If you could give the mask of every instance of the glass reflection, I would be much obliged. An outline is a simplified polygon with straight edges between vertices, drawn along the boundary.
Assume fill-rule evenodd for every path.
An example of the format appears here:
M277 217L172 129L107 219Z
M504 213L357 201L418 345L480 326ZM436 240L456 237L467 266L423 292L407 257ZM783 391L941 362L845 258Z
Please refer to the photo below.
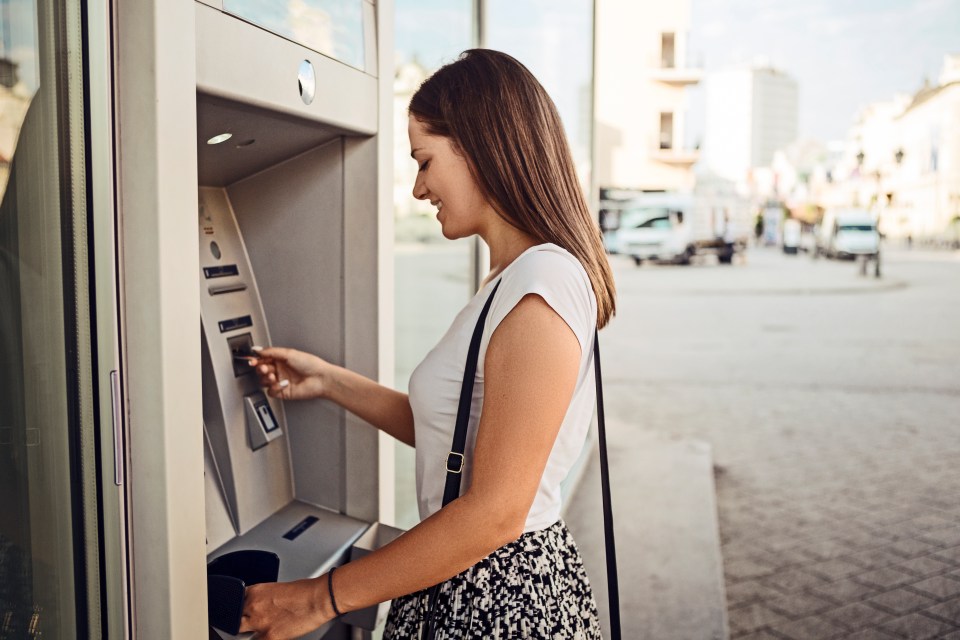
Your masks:
M43 75L63 51L62 42L50 38L65 36L46 23L54 12L30 0L0 0L0 506L0 638L77 638L78 630L76 611L73 506L70 478L69 397L65 337L63 276L64 232L61 219L60 158L60 109L56 78Z
M581 183L586 193L590 194L591 174L592 125L593 0L537 0L533 2L517 2L509 0L486 0L486 30L488 47L510 54L526 65L542 84L555 103L563 122Z
M281 2L274 0L223 0L224 10L286 38L359 69L365 69L363 27L363 0L285 0Z
M464 50L472 46L472 2L468 0L397 0L395 6L396 69L394 83L394 165L396 331L395 384L398 389L406 390L410 374L441 337L471 294L470 285L471 239L449 241L442 237L434 206L413 198L412 191L418 166L411 157L407 128L407 106L419 84L444 63L454 60ZM413 449L398 443L396 449L396 525L408 529L419 521L415 491Z

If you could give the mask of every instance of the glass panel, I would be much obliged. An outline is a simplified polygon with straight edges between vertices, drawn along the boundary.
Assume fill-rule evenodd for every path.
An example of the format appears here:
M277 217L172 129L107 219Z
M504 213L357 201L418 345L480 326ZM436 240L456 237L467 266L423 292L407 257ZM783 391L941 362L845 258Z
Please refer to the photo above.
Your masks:
M397 0L395 7L396 33L396 69L394 101L394 165L395 221L396 361L395 378L397 388L405 391L411 373L431 348L437 343L462 307L473 293L470 282L471 239L449 241L442 237L434 206L413 198L412 191L418 168L411 156L407 128L407 107L412 96L423 80L444 63L454 60L464 50L472 47L472 2L468 0ZM419 521L414 479L414 450L399 443L396 450L396 506L398 527L409 528Z
M82 204L73 212L73 188L84 183L83 146L71 147L70 122L83 122L82 102L75 111L67 108L69 97L82 96L81 78L66 72L80 64L80 52L73 46L80 41L79 3L45 0L1 0L0 9L0 273L0 499L0 638L75 638L89 635L96 626L88 619L88 589L81 588L87 577L83 527L77 515L82 512L80 460L81 417L90 407L88 396L81 408L78 344L83 334L76 310L78 303L74 288L77 270L74 220L85 220ZM80 158L79 164L70 166L71 156ZM74 133L82 142L82 126ZM82 378L89 383L89 367Z
M223 0L224 10L286 38L359 69L364 69L363 0L289 0L283 3L272 0Z
M510 54L526 65L542 84L555 103L564 124L582 186L589 196L591 181L593 51L593 0L559 0L528 2L518 2L511 0L489 0L487 4L487 46Z

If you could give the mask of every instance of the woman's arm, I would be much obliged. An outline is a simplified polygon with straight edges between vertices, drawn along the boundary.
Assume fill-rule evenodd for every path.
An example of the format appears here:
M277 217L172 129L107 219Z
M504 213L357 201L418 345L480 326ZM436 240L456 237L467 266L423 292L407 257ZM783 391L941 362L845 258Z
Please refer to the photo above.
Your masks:
M337 606L343 612L359 609L432 586L461 573L497 549L520 536L574 390L581 354L579 342L569 327L541 297L529 294L511 311L494 332L486 352L484 401L475 449L471 485L466 493L391 543L361 559L337 569L333 582ZM301 597L313 599L316 612L330 610L325 575L302 588ZM251 603L250 628L259 629L272 615L256 601L266 597L270 585L259 585Z
M361 375L330 363L314 355L294 349L272 347L258 350L258 356L250 360L251 366L255 366L262 386L266 387L270 396L286 400L317 398L329 399L374 426L410 446L415 446L413 417L408 395L381 385Z
M412 411L408 395L379 384L361 375L341 367L335 367L327 386L326 398L338 404L367 422L411 447L415 447L414 423Z

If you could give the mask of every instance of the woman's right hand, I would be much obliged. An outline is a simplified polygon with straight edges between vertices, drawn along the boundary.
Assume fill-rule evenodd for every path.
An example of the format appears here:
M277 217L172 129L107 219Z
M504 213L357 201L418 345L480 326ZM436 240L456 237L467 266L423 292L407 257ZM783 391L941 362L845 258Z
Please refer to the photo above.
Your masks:
M250 365L255 367L261 386L266 388L269 396L286 400L321 398L325 393L333 366L317 356L298 350L279 347L269 347L256 351L257 355L249 360Z

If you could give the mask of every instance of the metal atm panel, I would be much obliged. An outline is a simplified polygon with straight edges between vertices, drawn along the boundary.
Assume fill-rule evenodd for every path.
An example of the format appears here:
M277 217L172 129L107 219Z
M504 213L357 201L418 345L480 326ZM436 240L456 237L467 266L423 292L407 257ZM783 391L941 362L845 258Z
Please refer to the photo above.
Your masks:
M257 287L233 213L222 190L204 188L200 190L199 217L201 283L201 318L203 341L203 357L213 378L204 380L204 425L223 483L226 501L239 535L243 534L291 501L293 496L289 454L281 426L285 423L283 405L265 396L252 370L243 358L253 345L269 344L270 340ZM251 403L265 407L265 411L249 416L247 408Z
M214 567L224 567L223 556L240 551L277 553L280 581L314 577L354 557L356 543L379 545L397 532L380 524L379 434L331 403L319 400L284 403L265 396L242 357L254 345L281 345L302 349L372 377L378 376L378 314L380 183L382 177L378 78L368 72L353 69L217 10L219 3L196 4L197 82L198 232L200 240L201 348L205 458L207 557ZM372 630L375 617L370 611L319 629L308 637L346 638L351 624ZM308 101L298 92L297 69L310 64L317 77L317 96ZM364 30L374 36L375 11L363 2ZM208 585L222 577L214 571ZM372 37L366 55L375 51Z

